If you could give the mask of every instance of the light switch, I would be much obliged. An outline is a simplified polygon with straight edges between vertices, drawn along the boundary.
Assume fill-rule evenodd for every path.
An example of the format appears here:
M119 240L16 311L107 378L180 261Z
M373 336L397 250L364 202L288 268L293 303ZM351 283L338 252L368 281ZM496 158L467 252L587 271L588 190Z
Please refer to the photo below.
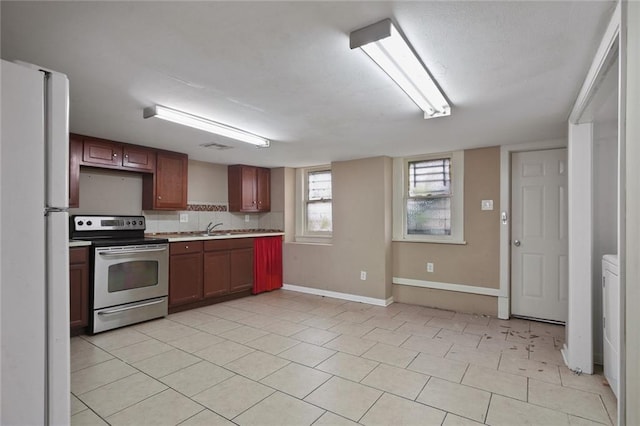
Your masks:
M493 200L482 200L481 205L481 210L493 210Z
M180 223L187 223L188 221L188 214L186 213L181 213L180 216Z

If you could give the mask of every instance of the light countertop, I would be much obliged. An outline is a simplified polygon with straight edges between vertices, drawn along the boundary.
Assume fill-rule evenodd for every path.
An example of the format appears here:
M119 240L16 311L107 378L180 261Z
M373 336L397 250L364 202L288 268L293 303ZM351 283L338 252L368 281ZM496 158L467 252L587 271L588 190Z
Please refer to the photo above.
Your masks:
M283 236L284 232L272 231L274 232L266 231L249 231L245 232L233 231L228 233L224 232L217 232L209 236L202 235L201 233L159 233L145 234L150 237L167 238L171 242L195 241L204 240L237 239L238 238L256 238L260 237Z
M195 241L202 240L215 240L226 239L249 238L279 236L283 236L285 232L257 230L258 231L242 231L216 232L209 236L202 235L202 233L194 233L190 232L178 233L150 233L145 235L149 237L166 238L171 242ZM69 248L89 246L91 245L91 241L69 240Z
M74 240L70 240L69 242L69 246L70 248L79 247L90 246L92 242L88 241Z

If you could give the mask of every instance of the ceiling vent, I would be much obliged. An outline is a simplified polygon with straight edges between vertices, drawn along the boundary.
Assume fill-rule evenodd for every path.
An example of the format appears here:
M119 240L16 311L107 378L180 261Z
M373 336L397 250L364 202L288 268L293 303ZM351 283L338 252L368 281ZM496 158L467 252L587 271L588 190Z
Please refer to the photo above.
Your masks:
M199 145L205 148L213 149L218 150L226 150L231 149L234 147L215 142L210 142L212 143L206 143Z

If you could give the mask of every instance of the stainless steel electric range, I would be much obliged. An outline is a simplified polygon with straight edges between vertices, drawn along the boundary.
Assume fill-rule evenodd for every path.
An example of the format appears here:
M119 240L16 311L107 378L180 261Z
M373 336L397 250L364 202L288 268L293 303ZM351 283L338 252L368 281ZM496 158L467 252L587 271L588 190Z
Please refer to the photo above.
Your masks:
M70 218L70 237L74 240L85 240L91 242L91 268L90 317L89 330L92 334L168 315L168 239L144 237L146 226L144 216L115 216L77 215Z

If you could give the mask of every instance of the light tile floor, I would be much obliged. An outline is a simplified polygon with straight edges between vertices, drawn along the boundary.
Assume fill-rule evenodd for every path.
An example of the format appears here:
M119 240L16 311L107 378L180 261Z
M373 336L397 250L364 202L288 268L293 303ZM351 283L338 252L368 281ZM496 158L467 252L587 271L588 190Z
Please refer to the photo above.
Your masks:
M446 425L576 425L615 424L616 399L601 375L577 375L564 367L559 349L563 341L564 327L515 319L506 321L493 318L396 303L386 308L281 290L167 316L169 317L92 336L73 337L71 345L72 425L312 425Z

